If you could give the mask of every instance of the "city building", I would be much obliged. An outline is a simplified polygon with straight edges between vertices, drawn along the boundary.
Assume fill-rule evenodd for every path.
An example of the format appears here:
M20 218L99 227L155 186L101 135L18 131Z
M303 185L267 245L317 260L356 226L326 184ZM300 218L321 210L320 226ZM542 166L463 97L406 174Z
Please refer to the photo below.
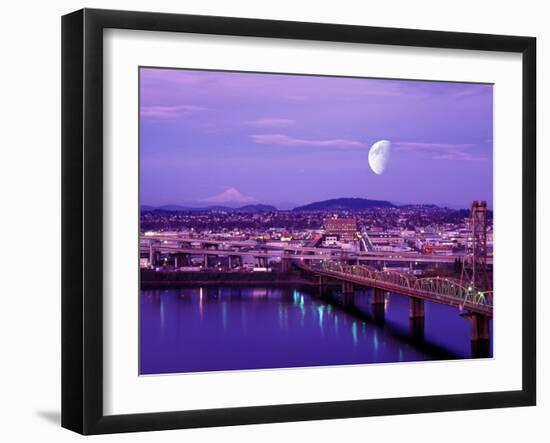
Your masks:
M352 217L333 217L325 219L324 224L325 230L324 235L325 239L330 238L333 243L336 239L340 242L353 242L357 237L358 228L356 219Z
M405 238L398 233L384 232L369 232L368 235L371 242L374 246L402 245L405 243Z

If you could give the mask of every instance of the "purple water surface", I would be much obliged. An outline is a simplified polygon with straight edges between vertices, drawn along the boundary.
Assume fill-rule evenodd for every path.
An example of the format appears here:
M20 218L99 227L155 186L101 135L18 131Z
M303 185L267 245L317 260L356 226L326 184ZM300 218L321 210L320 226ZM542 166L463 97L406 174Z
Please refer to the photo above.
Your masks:
M317 293L314 289L293 288L199 287L144 290L140 292L140 374L153 374L336 365L440 360L472 357L469 322L460 316L458 309L426 302L424 326L411 324L408 317L409 298L395 294L387 296L386 304L375 310L369 302L370 291L356 291L353 304L341 305L342 295L336 292Z

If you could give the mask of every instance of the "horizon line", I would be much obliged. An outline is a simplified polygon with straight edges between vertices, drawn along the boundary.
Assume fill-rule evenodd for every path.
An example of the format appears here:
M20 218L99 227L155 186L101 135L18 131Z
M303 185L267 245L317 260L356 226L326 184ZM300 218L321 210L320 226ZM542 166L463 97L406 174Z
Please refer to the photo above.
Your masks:
M139 203L140 209L143 207L150 207L156 209L172 206L194 209L206 209L216 207L222 207L230 209L239 209L244 207L257 206L272 206L278 211L282 211L293 210L300 207L312 204L325 202L333 200L350 199L356 199L374 201L387 202L397 207L410 206L436 206L440 208L446 208L456 210L470 210L471 202L467 205L446 203L410 202L397 202L389 200L379 199L372 199L361 197L339 197L322 200L318 200L292 206L287 209L281 209L278 205L273 203L251 202L223 202L207 204L201 204L197 202L179 203L163 203L157 204L143 203ZM492 203L487 202L488 209L492 211ZM476 201L483 201L483 199L479 199Z

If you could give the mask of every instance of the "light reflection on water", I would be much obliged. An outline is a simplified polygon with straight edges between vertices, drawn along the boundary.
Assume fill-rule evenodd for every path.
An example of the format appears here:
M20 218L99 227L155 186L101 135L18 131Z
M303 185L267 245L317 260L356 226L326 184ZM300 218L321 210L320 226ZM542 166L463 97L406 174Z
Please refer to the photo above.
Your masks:
M353 307L339 305L339 293L325 293L322 298L312 290L295 288L240 288L202 287L140 291L140 350L141 370L142 374L293 367L411 361L470 357L469 329L464 319L460 318L456 310L445 306L426 304L426 338L421 344L412 340L408 331L408 298L391 294L382 308L382 314L373 311L369 301L369 291L355 292Z

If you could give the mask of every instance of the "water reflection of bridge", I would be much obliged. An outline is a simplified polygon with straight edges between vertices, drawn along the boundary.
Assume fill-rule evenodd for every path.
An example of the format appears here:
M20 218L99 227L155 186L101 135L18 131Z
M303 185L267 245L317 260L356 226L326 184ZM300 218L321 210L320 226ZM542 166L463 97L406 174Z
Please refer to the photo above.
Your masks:
M241 288L223 288L219 286L205 286L199 288L199 308L202 319L204 309L207 305L223 300L228 303L236 299L240 301L245 300L254 303L267 303L275 301L283 310L278 309L280 322L288 318L288 313L284 311L286 305L280 301L289 302L300 308L302 315L306 315L304 308L304 296L316 298L319 304L316 309L309 311L318 316L321 330L332 312L333 326L338 327L339 313L343 314L349 318L353 325L352 331L356 329L356 325L372 325L405 343L414 347L414 349L425 353L436 359L452 359L463 358L464 355L436 341L425 339L423 324L416 319L411 319L407 327L399 321L385 321L385 310L390 308L388 299L384 305L372 305L368 307L363 304L368 297L368 291L357 291L358 303L350 303L346 301L346 297L331 288L320 288L323 290L315 295L315 291L310 287L302 289L295 288L291 291L283 291L279 288L275 289L268 287L248 288L249 296L244 295ZM182 302L192 303L193 297L183 297ZM197 288L189 288L189 294L196 293ZM473 349L472 356L482 356ZM224 291L229 291L230 295L224 297Z

